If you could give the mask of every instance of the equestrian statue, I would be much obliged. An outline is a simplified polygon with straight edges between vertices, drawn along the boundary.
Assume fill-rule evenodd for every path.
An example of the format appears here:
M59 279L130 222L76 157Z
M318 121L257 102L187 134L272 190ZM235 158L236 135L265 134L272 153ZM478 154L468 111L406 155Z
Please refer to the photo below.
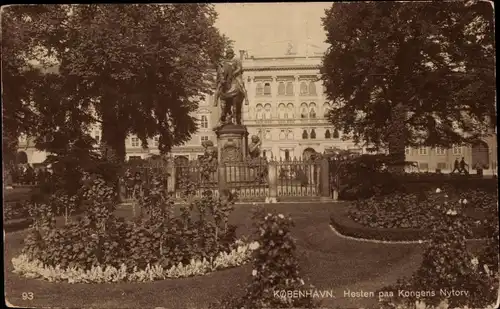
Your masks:
M243 69L241 60L235 56L234 52L230 47L226 51L226 57L218 67L217 72L217 83L214 100L214 106L218 106L219 100L221 101L221 114L218 127L231 123L241 125L242 115L242 105L245 100L245 105L249 105L248 97L243 80Z

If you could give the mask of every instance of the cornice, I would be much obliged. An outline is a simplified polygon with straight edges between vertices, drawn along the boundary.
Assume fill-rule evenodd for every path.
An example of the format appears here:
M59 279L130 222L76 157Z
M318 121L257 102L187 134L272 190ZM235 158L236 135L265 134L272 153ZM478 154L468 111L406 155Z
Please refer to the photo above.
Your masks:
M297 66L289 65L285 65L281 66L263 66L249 67L245 68L244 66L244 71L249 71L247 72L254 71L292 71L303 70L320 69L322 65L301 65Z

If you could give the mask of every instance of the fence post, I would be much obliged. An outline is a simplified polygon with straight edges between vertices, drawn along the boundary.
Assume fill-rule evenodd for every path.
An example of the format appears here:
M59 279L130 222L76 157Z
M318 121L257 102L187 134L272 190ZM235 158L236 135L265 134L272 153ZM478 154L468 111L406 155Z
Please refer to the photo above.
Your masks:
M175 163L171 160L170 159L167 163L167 167L166 171L168 175L167 178L167 193L174 192L175 192L176 184L175 182L176 178L176 168Z
M126 198L125 186L124 181L122 177L119 177L118 180L118 198L120 203L121 203L125 202Z
M322 158L320 162L320 195L322 200L329 200L330 198L330 187L331 189L330 182L329 171L330 171L328 159L326 158Z
M226 167L225 163L221 162L218 166L218 180L219 196L221 197L224 195L227 188L226 179Z
M266 198L267 202L274 203L278 202L277 201L278 186L277 171L277 164L275 161L271 161L268 166L268 178L269 192L269 196Z

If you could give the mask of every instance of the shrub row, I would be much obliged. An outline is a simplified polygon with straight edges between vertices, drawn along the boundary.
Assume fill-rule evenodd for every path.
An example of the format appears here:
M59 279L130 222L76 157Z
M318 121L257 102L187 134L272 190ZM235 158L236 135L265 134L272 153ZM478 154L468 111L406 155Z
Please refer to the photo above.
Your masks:
M330 223L337 231L343 235L358 238L386 241L410 241L427 240L433 231L429 229L409 228L380 228L368 227L360 224L351 219L348 214L350 205L337 204L330 217ZM481 226L479 227L472 227L473 238L481 238L490 236L490 232L487 227Z

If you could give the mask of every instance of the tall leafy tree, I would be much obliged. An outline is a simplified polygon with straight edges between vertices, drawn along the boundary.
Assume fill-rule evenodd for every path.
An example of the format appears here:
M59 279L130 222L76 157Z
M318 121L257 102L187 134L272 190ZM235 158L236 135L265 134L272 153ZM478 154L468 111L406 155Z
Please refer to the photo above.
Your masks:
M452 1L448 2L404 2L334 3L322 20L330 47L323 58L322 76L328 97L335 105L329 116L330 121L344 131L350 138L377 148L386 148L397 159L404 160L404 147L421 145L449 147L453 144L472 142L487 130L487 125L495 120L495 103L493 9L489 3L476 1Z
M37 126L31 133L37 137L37 147L50 151L69 144L87 145L88 137L83 133L96 123L102 128L102 144L104 153L110 160L123 161L125 157L125 138L131 134L137 135L146 147L148 138L158 135L161 152L168 152L171 147L186 142L197 128L196 120L191 115L204 95L210 92L212 77L209 71L218 60L229 41L214 26L217 15L212 5L204 4L182 5L131 5L84 5L46 6L57 23L42 29L48 39L36 41L44 54L38 58L51 57L57 66L57 74L45 74L35 78L34 86L30 88L30 106L36 116ZM13 52L23 53L22 49Z

